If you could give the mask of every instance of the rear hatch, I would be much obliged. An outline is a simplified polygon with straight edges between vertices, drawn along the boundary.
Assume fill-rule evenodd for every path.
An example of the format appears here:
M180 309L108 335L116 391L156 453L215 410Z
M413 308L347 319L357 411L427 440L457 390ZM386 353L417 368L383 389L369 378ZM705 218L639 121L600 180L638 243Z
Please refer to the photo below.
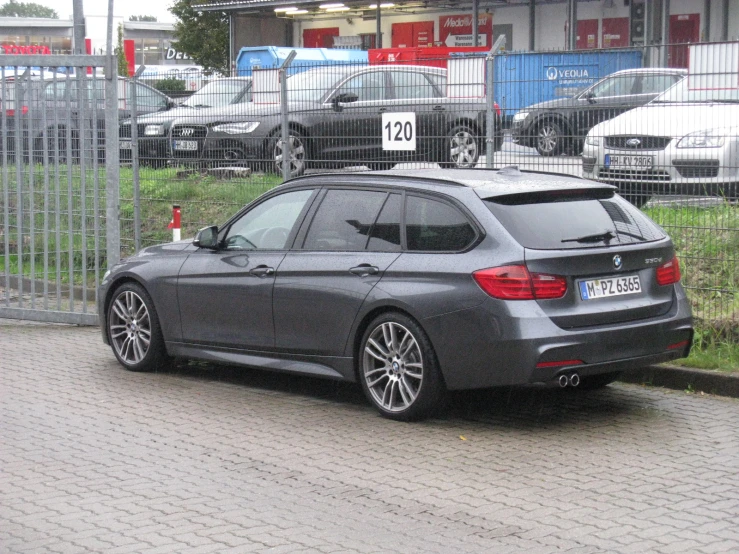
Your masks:
M674 285L659 285L656 270L674 258L673 245L663 230L639 210L608 189L593 188L589 189L561 190L483 198L486 205L506 229L525 248L525 263L530 273L565 277L568 291L561 298L537 300L538 304L557 326L567 329L621 323L660 316L669 312L675 300Z

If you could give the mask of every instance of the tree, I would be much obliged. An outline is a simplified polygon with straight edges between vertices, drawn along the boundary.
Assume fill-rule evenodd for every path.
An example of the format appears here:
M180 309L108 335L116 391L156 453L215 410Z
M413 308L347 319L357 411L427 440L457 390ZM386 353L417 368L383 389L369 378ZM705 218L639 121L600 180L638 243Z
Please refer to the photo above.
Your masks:
M115 49L115 53L117 57L118 75L123 76L129 76L129 70L128 61L125 55L123 39L123 24L119 24L117 31L117 45Z
M0 16L9 17L47 18L60 19L56 11L40 4L32 2L17 2L14 0L10 0L0 7Z
M134 15L129 17L129 21L136 22L157 22L157 18L155 16L145 15L140 15L138 16Z
M223 12L198 12L191 8L193 4L202 4L204 0L176 0L170 9L177 19L174 29L174 40L172 47L191 56L195 62L203 67L205 71L213 71L228 74L229 70L228 48L229 32L228 16Z

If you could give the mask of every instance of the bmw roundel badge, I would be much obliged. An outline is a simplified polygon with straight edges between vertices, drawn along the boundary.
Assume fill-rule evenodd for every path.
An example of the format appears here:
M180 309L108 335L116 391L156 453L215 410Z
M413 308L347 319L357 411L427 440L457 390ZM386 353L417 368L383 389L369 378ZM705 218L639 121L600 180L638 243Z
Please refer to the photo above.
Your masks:
M613 258L613 265L616 270L618 270L622 268L622 259L620 255L615 255Z

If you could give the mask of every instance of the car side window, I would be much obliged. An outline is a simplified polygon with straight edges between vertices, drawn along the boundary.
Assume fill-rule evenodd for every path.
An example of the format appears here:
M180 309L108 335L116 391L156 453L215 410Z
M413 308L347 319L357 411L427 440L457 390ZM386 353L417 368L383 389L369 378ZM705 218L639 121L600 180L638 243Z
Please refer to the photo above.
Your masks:
M642 76L641 83L640 93L645 94L658 94L663 92L676 82L674 76L672 75L647 74Z
M401 71L390 71L392 77L394 94L395 99L403 99L437 98L441 96L437 90L427 78L425 74L419 72Z
M620 96L631 95L633 92L636 75L617 75L606 79L596 85L591 91L595 96L597 98Z
M338 95L345 94L353 94L358 97L358 101L369 101L386 100L386 95L385 72L381 71L371 71L355 76L342 85L337 93Z
M370 232L380 210L387 196L385 192L355 190L346 190L330 189L326 194L312 221L302 248L306 250L331 251L361 251L365 250Z
M288 247L287 240L299 216L314 191L309 189L287 192L266 200L247 212L231 225L224 240L226 250L281 250Z
M46 100L55 101L60 101L65 99L66 89L66 80L60 80L55 81L57 82L52 81L47 84L45 88L45 96Z
M407 246L409 251L459 251L464 249L472 243L476 236L475 230L465 215L457 208L445 202L423 197L408 195L406 202L406 224Z
M402 198L400 194L393 193L388 196L382 209L377 219L372 228L368 245L368 250L375 251L392 252L401 250L401 233L400 229L401 223Z

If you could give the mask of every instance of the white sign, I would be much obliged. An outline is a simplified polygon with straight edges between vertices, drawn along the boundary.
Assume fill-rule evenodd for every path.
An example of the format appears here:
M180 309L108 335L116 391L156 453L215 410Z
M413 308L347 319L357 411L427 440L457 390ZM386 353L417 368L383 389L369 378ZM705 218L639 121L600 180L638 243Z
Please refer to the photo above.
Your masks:
M735 89L739 88L739 43L697 44L689 46L688 89L693 90L712 90Z
M485 95L485 58L481 57L467 58L451 58L448 63L447 97L451 98L483 98Z
M445 46L450 47L473 47L473 40L474 36L471 34L449 34L445 40ZM478 46L487 46L487 34L479 33L478 36Z
M382 113L383 150L416 151L416 114L413 112L403 112L399 113Z
M260 70L254 69L252 79L252 90L253 102L256 104L279 104L281 99L279 76L279 70L275 69L265 70Z

